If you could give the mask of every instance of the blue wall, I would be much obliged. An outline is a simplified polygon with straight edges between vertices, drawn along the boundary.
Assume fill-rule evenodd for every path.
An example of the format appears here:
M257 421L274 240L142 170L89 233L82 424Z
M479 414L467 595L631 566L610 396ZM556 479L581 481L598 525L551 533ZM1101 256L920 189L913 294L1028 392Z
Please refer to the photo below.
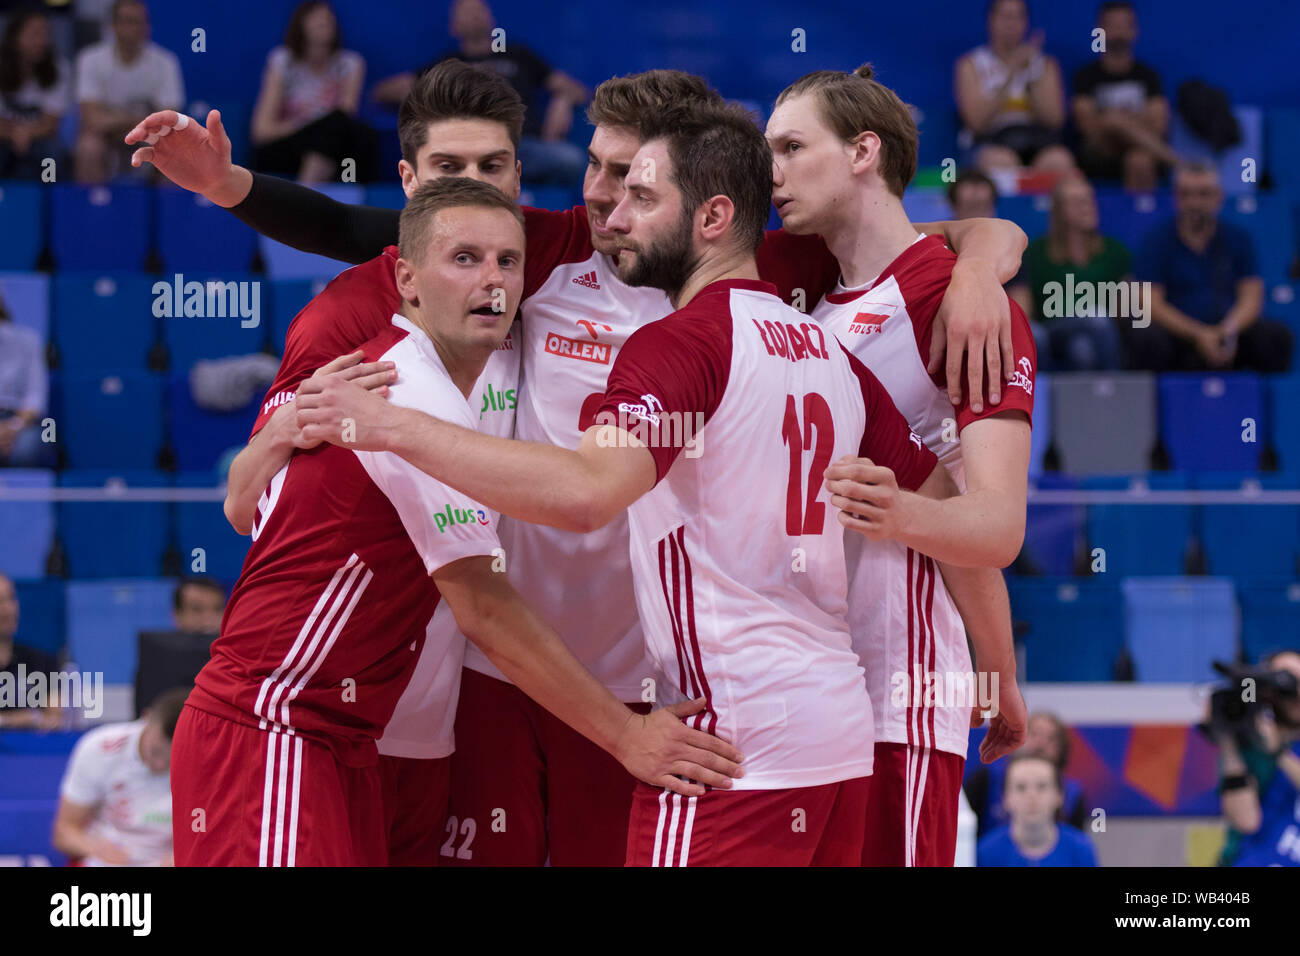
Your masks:
M612 75L657 67L675 67L703 73L728 96L768 101L796 76L818 68L850 68L867 59L907 101L933 108L951 103L951 64L956 56L982 40L985 0L917 0L896 4L837 0L799 5L783 0L672 0L624 5L575 0L555 4L501 0L492 5L508 37L532 46L591 86ZM1161 71L1169 88L1195 74L1228 88L1236 102L1269 106L1300 104L1300 74L1294 62L1300 30L1300 4L1292 0L1257 0L1245 6L1216 0L1139 0L1141 57ZM189 97L217 102L239 100L251 111L266 53L279 39L296 0L224 0L220 5L194 0L152 0L156 40L181 55ZM367 57L370 82L424 61L447 47L447 2L420 3L409 0L336 0L347 44ZM1069 73L1089 60L1095 2L1036 2L1031 5L1031 21L1046 30L1047 47ZM207 53L190 53L190 31L197 26L207 30ZM790 52L791 29L805 29L808 53Z

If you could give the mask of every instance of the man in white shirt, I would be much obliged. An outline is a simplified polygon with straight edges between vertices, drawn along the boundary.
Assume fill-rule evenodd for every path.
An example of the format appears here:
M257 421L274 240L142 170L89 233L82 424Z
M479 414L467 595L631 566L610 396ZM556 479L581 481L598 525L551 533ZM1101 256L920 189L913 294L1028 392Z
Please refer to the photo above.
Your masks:
M52 841L55 848L88 866L172 866L172 840L170 774L172 736L189 689L179 688L162 693L136 722L103 725L86 732L75 746L62 782Z
M142 110L179 109L184 105L184 90L179 61L175 55L150 41L149 13L142 0L114 0L110 17L113 37L79 53L76 68L76 94L81 113L75 153L76 180L86 183L102 183L121 169L129 169L120 144Z

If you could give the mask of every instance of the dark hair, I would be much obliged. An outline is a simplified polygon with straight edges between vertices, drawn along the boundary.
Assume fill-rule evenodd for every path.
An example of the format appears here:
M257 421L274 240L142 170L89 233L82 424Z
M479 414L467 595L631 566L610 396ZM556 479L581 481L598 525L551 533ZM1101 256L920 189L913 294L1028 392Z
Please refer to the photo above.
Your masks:
M734 205L733 235L742 248L754 252L763 239L771 203L772 181L772 156L770 147L749 113L737 104L719 105L695 103L645 115L640 126L642 144L660 138L665 141L672 168L669 177L681 192L683 213L689 216L704 202L717 195L727 196Z
M1046 711L1035 711L1028 715L1026 723L1037 718L1042 718L1048 720L1053 724L1056 743L1059 756L1057 763L1058 773L1063 772L1069 761L1070 751L1070 737L1068 727L1056 714Z
M306 0L296 7L291 15L282 44L287 48L294 59L302 59L306 53L306 44L305 19L317 8L323 8L329 11L334 18L335 30L329 51L333 53L340 49L342 44L341 28L338 21L337 14L326 0Z
M150 704L148 708L148 719L157 723L165 736L169 741L173 738L176 725L191 688L176 687L159 694Z
M1107 13L1123 11L1127 11L1136 16L1136 9L1133 3L1122 0L1107 0L1107 2L1103 2L1098 9L1097 18L1099 22Z
M955 206L960 187L970 184L987 186L991 190L995 203L998 198L998 192L995 184L987 175L977 169L968 169L960 172L953 183L949 184L946 193L950 206Z
M1064 793L1064 786L1061 766L1056 765L1046 754L1036 750L1023 749L1009 755L1003 780L1010 780L1011 769L1017 764L1031 760L1039 760L1045 762L1051 767L1056 788L1059 792Z
M445 209L469 206L503 210L512 214L522 229L524 225L523 216L516 203L494 186L468 177L445 176L422 184L410 198L401 213L399 223L399 255L409 261L420 261L426 251L430 225L437 213Z
M28 22L38 18L49 19L46 12L38 8L28 7L13 13L7 23L0 41L0 93L16 93L26 78L22 75L20 60L17 49L19 36ZM32 75L40 87L47 89L55 85L58 79L58 68L52 41L44 56L32 67Z
M1007 0L989 0L986 10L986 20L991 17L996 8L1000 3L1007 2ZM1030 13L1028 0L1015 0L1024 8L1027 19Z
M525 107L519 95L500 74L453 58L440 62L419 77L400 107L398 129L403 159L414 165L428 137L428 127L431 123L448 119L474 119L498 122L505 126L513 146L517 149L522 135Z
M183 578L179 581L173 593L173 610L180 611L182 604L182 595L185 588L190 587L195 587L206 590L211 590L219 593L224 601L226 594L223 585L213 577L207 576L193 576Z
M824 121L844 142L851 142L867 131L875 133L881 142L880 174L892 194L900 198L917 171L919 134L911 111L893 91L873 78L873 67L864 63L851 73L830 70L816 71L805 75L786 88L776 100L778 106L789 99L808 93L815 95Z
M703 78L683 71L670 69L658 69L608 79L597 87L587 110L587 119L594 126L623 126L639 130L645 116L673 107L693 104L723 106L725 102L721 95L709 86Z
M110 9L110 21L116 18L122 8L129 5L137 5L143 7L148 13L148 7L144 0L114 0Z

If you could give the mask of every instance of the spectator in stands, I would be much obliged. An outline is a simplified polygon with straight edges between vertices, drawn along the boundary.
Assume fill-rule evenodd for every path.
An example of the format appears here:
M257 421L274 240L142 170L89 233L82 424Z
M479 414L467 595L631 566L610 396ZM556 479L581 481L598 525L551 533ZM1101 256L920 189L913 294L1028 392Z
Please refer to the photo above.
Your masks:
M215 635L219 633L221 621L225 609L226 595L223 586L212 577L191 577L180 580L173 594L173 618L177 630L189 633Z
M1076 780L1064 777L1064 770L1068 763L1070 746L1068 728L1055 714L1040 711L1030 715L1027 722L1025 742L1019 752L1040 754L1050 760L1056 768L1062 794L1062 805L1057 820L1082 830L1087 824L1088 812L1081 784ZM965 785L965 792L978 818L978 832L981 837L1010 821L1004 803L1005 778L1010 762L1000 760L988 766L981 766L972 773Z
M172 815L169 771L172 737L189 689L179 688L168 691L157 698L143 716L134 722L102 725L85 733L75 746L63 778L52 837L53 847L87 866L172 866Z
M14 322L2 299L0 299L0 466L21 467L42 467L51 464L51 445L42 441L41 422L45 413L48 394L48 377L43 346L37 333Z
M1176 169L1174 180L1175 217L1152 230L1141 242L1135 264L1136 279L1151 283L1150 326L1128 330L1128 346L1133 367L1154 371L1224 369L1229 368L1271 372L1285 371L1290 365L1292 334L1283 323L1260 318L1265 286L1257 268L1253 240L1246 231L1219 218L1223 195L1216 169L1206 164L1190 163Z
M1054 188L1047 235L1030 242L1025 252L1020 273L1010 286L1009 293L1025 311L1034 330L1040 371L1079 371L1117 369L1120 363L1120 338L1117 322L1129 317L1108 315L1102 309L1111 298L1103 293L1103 284L1127 280L1131 272L1130 254L1123 244L1100 233L1098 209L1093 188L1081 175L1064 177ZM1081 299L1077 291L1090 287L1090 299ZM1079 314L1080 301L1088 314Z
M948 188L947 196L952 212L952 217L957 220L975 218L996 218L997 189L992 180L982 172L972 169L962 171Z
M179 61L174 54L151 42L149 13L142 0L115 0L111 9L112 38L83 50L77 58L76 87L80 113L80 125L76 145L76 175L79 182L100 183L121 171L130 171L129 155L133 150L122 143L126 133L136 125L139 117L160 109L183 109L184 91Z
M296 177L300 182L313 183L340 179L342 163L350 158L355 164L356 181L373 181L378 171L378 149L376 133L357 118L366 65L359 53L343 49L339 24L331 5L320 0L308 0L294 9L282 44L269 53L252 119L251 138L255 147L253 165L264 172Z
M1262 711L1256 715L1253 738L1243 743L1228 729L1211 725L1212 739L1219 748L1221 804L1229 835L1219 862L1224 866L1300 866L1300 753L1300 697L1291 696L1289 700L1273 705L1272 712ZM1267 669L1286 672L1300 681L1300 650L1287 650L1272 655L1263 662Z
M1173 167L1179 158L1165 141L1169 125L1169 104L1163 93L1160 77L1155 70L1134 58L1134 46L1138 34L1136 13L1131 3L1119 0L1101 4L1097 21L1105 46L1098 59L1078 70L1074 76L1072 108L1076 127L1080 133L1079 166L1092 179L1122 180L1125 188L1131 191L1151 191L1157 187L1162 164Z
M1084 832L1072 826L1058 822L1063 794L1059 770L1050 758L1035 751L1022 750L1007 758L1006 785L1003 802L1011 823L984 836L977 846L977 865L982 867L1043 866L1095 867L1097 863L1090 840Z
M389 78L377 86L373 95L381 102L399 103L408 93L415 78L439 62L453 58L488 68L502 75L523 99L527 111L518 156L528 181L575 187L580 181L588 162L584 150L566 139L572 126L574 109L588 100L590 93L581 83L550 65L530 48L506 38L503 30L494 38L495 23L491 9L484 0L453 0L450 18L450 35L458 41L457 46L434 59L416 73L405 73ZM543 115L542 108L543 95L550 95Z
M57 166L66 156L58 134L60 120L70 105L72 72L68 63L54 54L49 16L38 8L17 11L10 17L0 38L0 179L41 179L43 160L54 159Z
M19 603L14 583L5 575L0 572L0 729L24 728L53 729L61 722L61 714L54 701L46 701L44 706L35 701L29 701L25 677L35 674L51 675L57 671L57 662L54 657L41 650L18 643L16 638L20 617Z
M988 42L957 59L955 71L956 101L963 125L962 146L974 149L974 164L984 171L1025 166L1040 170L1066 170L1074 167L1073 158L1061 141L1066 114L1061 71L1056 59L1042 52L1043 36L1040 30L1026 40L1030 15L1025 0L992 0L987 10Z

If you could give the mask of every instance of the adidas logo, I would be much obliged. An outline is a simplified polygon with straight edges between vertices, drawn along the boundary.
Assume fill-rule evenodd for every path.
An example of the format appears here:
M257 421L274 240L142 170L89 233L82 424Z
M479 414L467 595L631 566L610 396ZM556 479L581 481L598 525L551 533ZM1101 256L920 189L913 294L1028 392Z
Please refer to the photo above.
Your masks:
M573 278L574 283L593 289L598 290L601 288L597 280L595 271L594 270L583 275Z

